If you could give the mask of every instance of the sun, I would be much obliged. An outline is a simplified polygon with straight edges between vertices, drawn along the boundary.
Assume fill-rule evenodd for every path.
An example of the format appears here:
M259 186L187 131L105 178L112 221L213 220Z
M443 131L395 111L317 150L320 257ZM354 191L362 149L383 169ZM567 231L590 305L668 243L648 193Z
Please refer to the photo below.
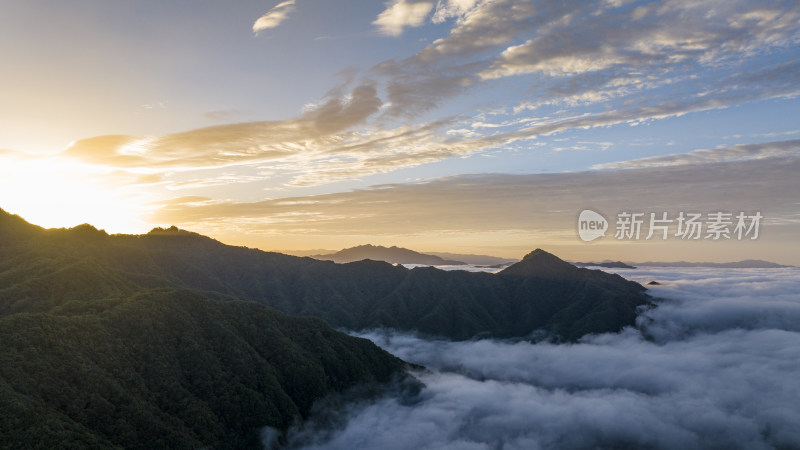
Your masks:
M142 220L145 210L141 195L114 185L114 178L109 169L89 165L56 156L0 155L0 208L23 217L28 222L48 228L72 227L86 222L110 233L141 233L150 227Z

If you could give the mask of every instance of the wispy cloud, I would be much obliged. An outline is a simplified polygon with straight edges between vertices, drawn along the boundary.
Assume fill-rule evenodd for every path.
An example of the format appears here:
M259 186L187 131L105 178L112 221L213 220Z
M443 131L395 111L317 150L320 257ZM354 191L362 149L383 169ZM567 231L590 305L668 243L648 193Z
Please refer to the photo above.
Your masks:
M381 33L392 36L398 36L402 34L404 29L408 27L417 27L423 24L433 8L433 2L425 0L421 1L409 0L394 0L387 4L387 8L381 13L373 23L378 28Z
M205 230L210 226L237 230L252 235L264 232L266 222L273 236L291 236L301 239L313 236L339 237L350 236L356 241L366 236L383 236L393 242L408 236L446 236L449 242L476 241L478 236L497 245L513 245L520 252L545 242L571 248L581 243L576 239L575 222L578 212L588 208L604 213L611 222L620 211L669 212L671 217L684 210L694 212L733 211L762 212L766 220L757 247L739 245L723 246L700 242L666 241L677 260L712 250L717 257L745 259L740 252L747 251L747 258L763 257L776 250L785 254L794 244L785 242L787 238L800 231L800 220L797 216L796 194L800 189L800 183L794 175L800 168L800 158L790 156L706 164L549 174L522 175L492 174L450 177L405 184L383 185L346 192L245 203L209 200L206 204L172 204L154 211L153 222L163 224L177 223L190 229ZM590 247L584 245L574 251L606 251L605 258L625 244L615 240L611 237ZM644 249L630 245L629 259ZM647 241L648 248L660 247L661 242ZM302 214L292 218L289 213Z
M599 164L592 168L598 169L624 169L695 164L703 164L752 159L758 159L785 156L800 156L800 140L782 141L738 145L709 149L698 150L687 153L643 158L634 160Z
M650 92L664 83L672 85L677 81L685 81L681 87L671 86L670 91L691 95L704 93L714 98L713 92L705 92L697 82L697 75L721 89L720 75L751 60L760 60L772 52L788 48L796 42L800 7L782 2L695 2L669 1L635 7L623 2L593 2L575 3L552 1L538 2L535 7L528 1L501 0L493 2L469 2L440 6L444 17L459 17L448 35L435 41L413 56L401 61L389 61L376 67L390 77L387 83L388 100L392 105L389 113L402 115L430 109L464 90L455 87L482 86L482 81L524 74L537 86L534 96L545 102L579 100L584 104L606 101L610 98L625 98L638 92ZM442 89L442 84L450 84L450 89ZM758 84L757 80L751 79L748 84Z
M212 121L219 122L225 122L230 121L234 119L241 119L242 117L248 115L246 111L235 109L228 109L226 110L217 110L208 112L202 115L206 118Z
M261 163L282 158L291 158L302 153L314 154L346 138L347 134L338 135L361 123L369 116L378 112L382 103L373 86L363 85L354 88L346 98L340 97L329 98L297 118L283 121L241 123L208 127L175 134L139 138L127 136L103 136L80 140L73 143L62 155L78 158L88 162L131 168L150 168L154 170L185 170Z
M104 136L76 141L63 154L97 164L154 171L178 170L182 171L218 167L268 165L274 170L282 170L291 180L288 184L302 186L323 184L406 168L459 156L468 155L570 130L638 123L729 106L749 101L795 95L800 77L800 63L788 63L777 68L771 67L745 75L735 75L721 79L713 95L689 95L680 99L669 98L652 105L649 98L653 92L627 98L619 108L586 112L564 111L548 117L518 115L513 119L494 123L483 120L477 127L473 118L446 117L426 123L393 127L367 125L370 119L380 115L384 105L375 86L368 84L356 86L346 95L341 94L324 100L296 118L284 121L240 123L203 128L175 134L140 138L125 136ZM742 77L759 79L759 84L748 84ZM404 100L420 106L421 102L404 95ZM470 133L448 132L471 127ZM418 91L422 95L434 86L429 86ZM502 127L502 131L493 131L495 125Z
M288 18L290 13L294 12L296 0L287 0L277 5L265 14L256 20L252 28L254 33L257 34L265 30L277 27Z
M479 0L438 0L435 11L431 21L434 23L441 23L451 18L463 16L474 8L479 2Z
M698 2L671 0L655 3L597 1L583 2L502 0L488 1L462 0L422 1L393 0L374 24L391 35L430 21L450 26L450 31L407 58L380 62L367 71L349 73L346 81L294 117L285 120L233 123L156 136L101 136L76 141L63 155L100 165L161 175L205 169L242 170L242 177L252 177L255 169L278 174L283 186L312 186L354 179L483 152L521 149L535 151L568 148L565 144L542 144L548 137L573 130L632 125L767 99L783 99L800 95L800 64L793 52L798 42L800 7L793 2L749 2L737 0ZM435 111L464 93L490 93L501 85L518 90L517 104L507 104L484 115L486 96L457 108L468 112L452 115ZM713 157L707 151L692 154L597 166L602 168L698 161ZM282 2L255 23L254 30L278 25L292 11L294 1ZM758 152L754 148L742 147L728 151L728 161L736 153ZM220 111L209 117L226 121L232 115ZM763 156L778 155L762 148Z
M541 33L521 44L507 47L480 76L484 78L496 78L522 74L539 73L555 76L604 71L610 69L631 73L636 69L646 67L650 73L684 65L721 65L734 55L763 50L766 45L791 45L798 15L797 6L787 8L784 2L768 2L755 4L737 1L715 1L698 3L677 1L667 1L630 8L608 8L607 4L596 4L594 14L584 14L574 11L557 22L551 22L546 33Z

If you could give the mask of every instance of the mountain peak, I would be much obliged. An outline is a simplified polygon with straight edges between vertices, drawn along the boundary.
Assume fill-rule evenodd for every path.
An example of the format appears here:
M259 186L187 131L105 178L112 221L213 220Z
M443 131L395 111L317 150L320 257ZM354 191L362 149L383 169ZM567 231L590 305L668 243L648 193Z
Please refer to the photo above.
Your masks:
M524 256L522 260L499 272L501 274L530 276L541 275L552 276L567 275L573 273L577 268L571 264L544 250L538 248Z
M13 239L17 239L22 236L29 236L39 231L43 230L43 228L31 224L18 215L0 209L0 240L6 238Z
M91 239L104 238L109 236L105 230L100 230L88 223L84 223L73 227L68 230L73 236L75 236L86 239Z
M147 233L148 236L183 236L202 237L206 237L197 233L185 230L179 228L174 225L170 226L172 227L166 228L158 227L154 228Z
M537 248L523 257L523 261L530 259L553 258L557 260L562 261L562 260L554 255L540 248Z
M397 263L402 264L443 265L464 265L465 263L458 261L446 260L438 256L420 253L415 251L394 245L390 247L378 245L367 244L344 249L331 254L319 255L312 255L313 258L325 260L330 260L339 263L345 263L367 259L385 261L393 264Z

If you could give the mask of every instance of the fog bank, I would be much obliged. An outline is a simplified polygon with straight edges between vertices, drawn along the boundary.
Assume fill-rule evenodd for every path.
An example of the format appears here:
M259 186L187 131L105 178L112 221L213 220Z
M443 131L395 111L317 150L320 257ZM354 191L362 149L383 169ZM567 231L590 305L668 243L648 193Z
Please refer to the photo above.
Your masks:
M653 287L652 294L666 299L640 316L638 326L619 333L592 336L575 345L487 340L460 342L433 340L381 330L361 334L399 357L431 369L416 375L427 387L413 400L388 396L375 401L354 403L336 413L344 420L333 431L312 420L306 427L289 432L291 448L320 449L380 448L385 449L530 449L633 448L732 449L800 448L800 286L800 269L681 269L657 268L614 271L639 282L658 280L662 285Z

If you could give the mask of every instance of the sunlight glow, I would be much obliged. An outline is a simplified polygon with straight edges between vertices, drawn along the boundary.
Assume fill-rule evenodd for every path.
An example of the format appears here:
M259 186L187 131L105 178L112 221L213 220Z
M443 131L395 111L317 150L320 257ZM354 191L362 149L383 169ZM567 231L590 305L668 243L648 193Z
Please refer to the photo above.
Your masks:
M113 177L108 170L60 158L29 157L17 158L0 155L0 207L11 213L17 214L34 224L49 228L72 227L86 222L110 233L140 233L146 231L151 227L142 220L145 210L142 195L135 195L113 185Z

